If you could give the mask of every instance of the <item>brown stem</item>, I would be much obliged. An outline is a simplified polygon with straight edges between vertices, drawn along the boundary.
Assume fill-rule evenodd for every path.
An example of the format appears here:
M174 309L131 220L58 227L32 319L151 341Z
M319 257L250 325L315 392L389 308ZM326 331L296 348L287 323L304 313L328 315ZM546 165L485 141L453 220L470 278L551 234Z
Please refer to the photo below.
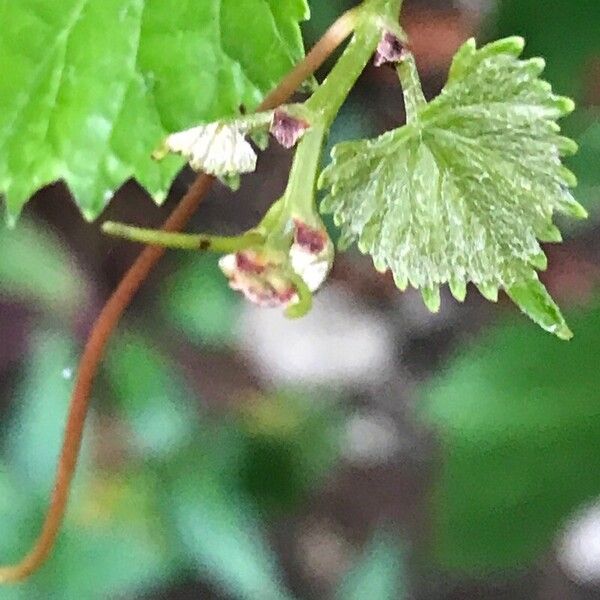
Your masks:
M101 311L93 326L80 361L76 380L71 399L62 448L58 463L54 487L49 506L39 537L30 552L18 564L0 567L0 583L16 582L26 578L40 567L52 550L65 513L71 484L79 453L92 385L108 341L125 310L156 264L165 253L165 249L157 246L149 246L144 249L125 275ZM329 29L302 62L298 64L264 100L258 110L272 109L287 101L303 82L313 74L354 29L357 13L355 8L341 16ZM200 174L163 226L164 232L180 232L191 218L214 180L211 176Z

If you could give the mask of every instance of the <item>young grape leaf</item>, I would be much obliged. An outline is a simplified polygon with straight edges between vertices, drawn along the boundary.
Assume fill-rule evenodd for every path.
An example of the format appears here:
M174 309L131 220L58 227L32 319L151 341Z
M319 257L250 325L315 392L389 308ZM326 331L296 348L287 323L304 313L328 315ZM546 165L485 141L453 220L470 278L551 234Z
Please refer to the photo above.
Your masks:
M116 188L133 176L159 202L164 199L172 179L183 163L174 156L159 164L151 159L151 153L167 134L204 122L236 114L242 105L251 110L303 54L298 22L308 16L307 0L198 0L190 3L177 0L65 0L59 3L40 0L0 0L0 13L4 27L0 42L0 191L5 196L9 221L13 223L30 196L44 185L62 179L67 183L86 219L92 220L103 210Z
M560 233L551 220L555 210L584 218L585 210L574 200L568 189L576 184L573 174L561 165L560 156L575 153L576 143L559 135L555 121L573 110L572 100L554 95L549 84L539 78L545 64L541 59L519 60L523 47L522 38L507 38L477 49L473 40L466 42L455 56L447 83L441 94L428 104L424 101L412 56L406 52L398 70L403 81L408 124L376 139L339 143L332 151L333 163L323 171L319 185L330 189L321 206L323 212L333 213L336 224L342 228L342 245L357 241L360 251L371 254L378 270L390 269L400 290L409 284L421 289L425 303L433 312L440 308L439 286L448 283L455 298L464 300L467 283L473 282L487 299L496 300L499 289L504 289L518 306L539 325L564 339L572 336L558 308L537 278L536 270L546 268L546 258L538 241L560 241Z

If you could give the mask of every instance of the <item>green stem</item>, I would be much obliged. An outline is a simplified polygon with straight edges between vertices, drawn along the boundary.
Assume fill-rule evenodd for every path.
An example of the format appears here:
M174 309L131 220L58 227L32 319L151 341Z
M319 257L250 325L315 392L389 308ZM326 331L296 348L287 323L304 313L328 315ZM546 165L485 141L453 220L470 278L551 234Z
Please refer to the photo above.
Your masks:
M403 59L397 66L397 71L403 91L405 106L407 123L415 123L418 119L418 113L422 107L426 105L427 103L422 90L421 82L413 54L405 51Z
M305 134L298 146L292 166L288 183L283 200L284 204L283 218L297 218L308 225L315 227L319 226L318 217L315 218L316 211L315 207L316 185L317 174L320 166L322 150L327 128L320 122L311 127Z
M364 11L359 18L355 33L342 55L316 92L307 100L306 107L319 117L325 129L329 128L358 78L373 55L381 36L381 30L372 12L366 9L370 5L365 5Z
M398 14L401 0L368 0L362 7L357 16L357 25L353 37L333 68L316 92L306 101L306 109L315 116L311 120L311 127L304 135L297 148L284 198L283 219L298 218L309 224L318 225L318 216L315 206L316 184L324 141L333 121L357 80L371 58L381 38L381 20L390 18L392 14ZM287 223L282 223L284 229Z
M312 308L313 295L306 283L300 276L294 273L290 273L290 280L295 287L298 297L298 302L289 306L288 307L285 312L286 317L294 319L304 317Z
M251 232L235 237L214 236L205 234L186 234L165 232L161 230L145 229L114 222L105 222L102 226L103 232L110 235L149 245L176 249L208 251L219 253L233 253L254 246L261 245L264 241L264 236L256 232Z

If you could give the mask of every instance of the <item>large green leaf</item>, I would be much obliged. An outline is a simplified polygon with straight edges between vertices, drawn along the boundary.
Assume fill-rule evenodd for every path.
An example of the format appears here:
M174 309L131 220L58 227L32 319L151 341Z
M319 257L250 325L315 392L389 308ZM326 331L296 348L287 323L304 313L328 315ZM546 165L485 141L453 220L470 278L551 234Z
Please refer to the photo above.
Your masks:
M176 158L160 163L151 160L151 152L167 133L189 127L195 123L237 113L242 104L251 109L303 54L298 22L309 15L304 0L27 0L0 0L0 21L4 25L0 43L0 191L5 195L9 218L13 222L30 196L45 184L62 179L66 181L85 217L93 220L106 205L115 190L128 178L135 177L160 203L165 197L171 181L181 164Z
M535 269L544 269L547 261L538 241L559 241L561 236L551 220L556 210L578 217L586 215L567 189L575 184L573 175L561 165L560 156L575 151L575 143L559 135L556 120L574 109L571 100L553 95L550 86L539 77L545 65L541 59L519 60L524 45L521 38L508 38L477 49L473 40L466 42L455 56L444 91L430 103L424 102L412 58L408 54L399 68L404 89L407 111L407 125L376 138L339 144L332 150L333 162L322 174L321 184L331 189L321 209L334 215L336 224L341 227L345 244L357 240L360 251L371 254L378 270L391 269L400 290L409 284L420 289L427 306L434 311L440 307L439 286L448 283L457 300L464 300L467 282L474 282L488 299L496 299L499 288L506 290L524 312L546 329L564 338L572 336L558 309L537 278Z
M424 392L426 418L441 434L443 463L434 494L434 538L437 557L446 566L453 569L480 572L526 565L548 548L560 524L577 507L600 494L600 388L598 384L598 357L600 350L600 305L570 317L580 333L568 347L527 327L510 325L494 330L462 354Z

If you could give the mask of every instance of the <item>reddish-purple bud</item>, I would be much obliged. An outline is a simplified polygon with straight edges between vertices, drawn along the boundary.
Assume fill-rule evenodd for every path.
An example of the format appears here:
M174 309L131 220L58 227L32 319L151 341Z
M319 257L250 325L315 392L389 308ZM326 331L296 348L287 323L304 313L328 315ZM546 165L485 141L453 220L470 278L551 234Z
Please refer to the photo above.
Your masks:
M271 134L275 137L280 144L286 148L292 148L303 135L310 125L305 121L292 116L282 110L275 110L270 130Z
M402 42L394 33L387 31L383 33L377 48L374 60L374 65L378 67L387 63L397 63L401 61L403 57L404 47Z
M241 251L236 254L236 265L238 270L245 273L261 274L265 268L264 264L258 260L258 256L255 252L247 251Z
M295 242L304 250L313 254L317 254L323 251L328 242L327 232L323 229L315 229L298 220L295 220Z

